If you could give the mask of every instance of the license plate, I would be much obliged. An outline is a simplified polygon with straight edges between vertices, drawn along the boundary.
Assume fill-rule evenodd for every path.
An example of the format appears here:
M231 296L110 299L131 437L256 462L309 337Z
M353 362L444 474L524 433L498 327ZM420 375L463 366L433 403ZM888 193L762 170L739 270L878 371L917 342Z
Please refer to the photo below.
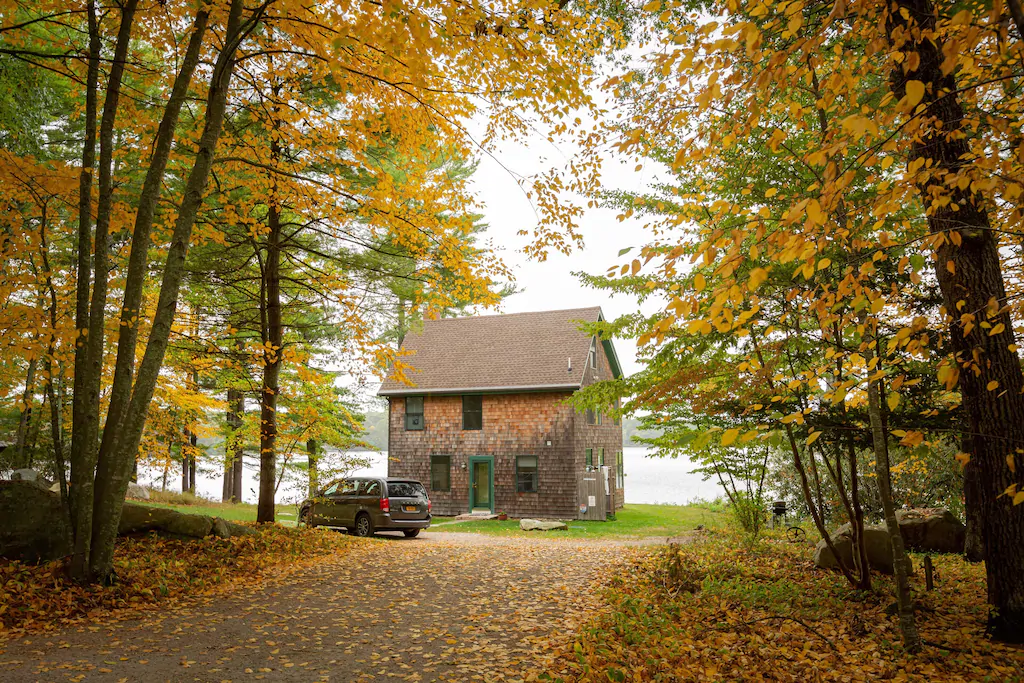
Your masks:
M418 510L418 506L410 506L408 505L404 507L405 511L410 512L417 512Z

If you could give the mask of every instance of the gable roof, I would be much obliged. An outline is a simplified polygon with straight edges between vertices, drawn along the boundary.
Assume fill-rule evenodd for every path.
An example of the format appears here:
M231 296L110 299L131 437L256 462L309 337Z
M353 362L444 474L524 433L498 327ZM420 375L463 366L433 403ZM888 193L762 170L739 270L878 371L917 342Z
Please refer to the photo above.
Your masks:
M393 396L429 393L466 393L479 391L534 390L574 390L581 387L593 336L579 329L581 324L604 320L600 307L444 319L425 321L421 331L408 333L402 345L403 355L401 362L409 366L404 375L416 386L410 386L389 376L383 383L377 395ZM602 342L615 377L621 377L620 365L609 340Z

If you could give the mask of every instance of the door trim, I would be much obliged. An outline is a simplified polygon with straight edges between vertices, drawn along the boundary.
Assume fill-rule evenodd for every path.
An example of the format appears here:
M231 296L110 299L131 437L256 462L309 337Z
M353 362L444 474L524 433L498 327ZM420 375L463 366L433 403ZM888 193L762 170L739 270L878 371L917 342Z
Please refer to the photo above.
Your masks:
M489 469L489 493L490 511L493 515L495 509L494 492L494 456L470 456L468 464L469 468L469 490L468 494L469 508L471 514L476 507L473 492L473 485L474 465L478 462L487 462Z

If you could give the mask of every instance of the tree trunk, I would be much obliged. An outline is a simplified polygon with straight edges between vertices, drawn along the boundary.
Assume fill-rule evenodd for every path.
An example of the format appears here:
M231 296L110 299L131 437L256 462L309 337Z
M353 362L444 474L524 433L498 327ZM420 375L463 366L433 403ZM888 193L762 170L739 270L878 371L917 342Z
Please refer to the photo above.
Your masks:
M907 558L901 531L897 522L895 505L892 497L888 448L888 438L882 421L881 410L881 380L869 378L868 383L869 414L875 459L875 470L886 524L892 549L900 630L905 649L912 654L920 651L922 645L916 624L907 572Z
M100 151L98 174L98 199L94 234L92 290L85 323L78 331L86 335L82 357L76 353L75 376L76 393L74 399L77 415L73 425L72 475L75 480L76 463L82 477L74 483L75 548L71 568L72 576L79 581L88 580L91 543L93 515L94 475L98 454L100 391L103 365L105 312L109 270L108 237L113 199L112 161L113 153L113 133L125 64L130 45L131 31L138 0L128 0L122 5L118 34L110 66L98 136ZM93 31L90 25L90 44ZM79 244L80 250L88 246Z
M840 570L852 586L858 586L858 581L849 568L842 557L837 551L826 526L826 521L816 502L815 498L812 492L796 439L791 425L787 424L786 429L787 437L794 460L794 464L800 478L801 488L815 526L835 560Z
M135 366L139 318L143 294L143 286L148 273L151 234L167 165L181 108L187 96L195 69L199 61L202 42L206 31L209 11L204 9L196 13L192 34L159 125L149 166L139 198L124 289L119 328L116 359L109 406L100 451L100 459L114 449L126 407L131 398L131 388Z
M280 244L281 234L280 213L275 197L271 197L268 213L268 223L269 229L265 270L267 323L267 350L264 355L263 383L261 399L260 450L260 489L256 522L275 522L275 506L276 449L277 429L276 416L283 337L280 288ZM276 148L277 142L272 142L272 158L276 159L280 151Z
M918 185L927 212L930 232L943 238L937 250L936 273L949 323L949 338L959 370L959 383L966 426L972 438L971 462L977 476L978 494L973 504L980 520L984 539L989 602L993 608L988 624L996 639L1019 642L1024 639L1024 505L1013 505L1013 496L1003 495L1009 486L1018 483L1014 471L1024 469L1024 380L1002 276L996 232L992 230L983 197L973 193L970 187L960 191L952 181L971 165L970 132L963 132L963 109L956 91L955 73L943 74L944 44L933 37L937 14L930 0L898 0L886 23L893 49L918 53L919 66L905 73L898 65L891 74L894 94L901 98L910 79L925 83L925 115L937 119L916 134L911 159L928 159L930 175ZM932 197L950 197L951 204L941 207L932 204Z
M15 463L20 467L26 466L25 452L32 415L32 406L34 395L36 371L38 360L34 357L29 360L22 399L23 403L16 434L15 449Z
M69 490L74 541L71 569L72 575L84 579L87 573L91 534L92 494L95 463L93 446L86 441L86 421L89 415L86 405L86 373L77 371L87 366L87 332L89 325L89 310L91 271L92 205L91 199L97 130L97 104L101 45L96 0L88 0L87 21L89 37L83 155L79 184L79 215L77 237L76 327L73 385L71 452L71 485Z
M850 490L851 502L855 516L851 521L853 532L853 549L855 553L855 563L860 581L857 587L863 590L871 590L870 568L864 534L864 514L859 495L859 478L857 464L856 449L851 435L848 439L848 452L850 476Z
M316 496L319 490L318 462L320 457L319 452L319 445L316 439L310 439L307 441L308 463L308 471L309 479L308 483L309 497L312 498Z
M196 456L198 448L197 440L197 436L194 431L190 431L189 438L189 443L190 447L188 456L189 466L188 491L194 495L196 488Z
M151 331L139 369L133 392L113 447L99 460L97 470L90 573L94 580L107 581L111 577L114 545L121 509L151 400L167 348L192 231L209 177L226 110L228 90L239 44L260 19L259 11L242 26L243 0L232 0L223 47L211 72L204 127L191 171L186 182L171 238Z
M976 462L970 461L964 466L963 480L966 526L964 557L971 562L979 562L984 561L985 557L981 515L981 503L979 499L982 494L982 484L979 480L979 474ZM965 436L962 445L963 452L969 453L973 450L969 436Z

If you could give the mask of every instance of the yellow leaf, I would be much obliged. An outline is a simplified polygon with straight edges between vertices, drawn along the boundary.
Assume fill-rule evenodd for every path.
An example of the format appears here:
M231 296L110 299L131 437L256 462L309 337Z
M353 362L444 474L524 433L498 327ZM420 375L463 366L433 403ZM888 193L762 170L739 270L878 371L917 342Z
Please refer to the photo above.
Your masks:
M960 462L961 466L965 466L970 461L971 457L970 453L959 452L954 456L956 460Z
M989 332L989 336L994 336L1004 331L1005 327L1004 323L999 323L992 327L992 328Z
M759 267L751 270L748 280L748 287L751 292L756 291L760 286L768 277L768 270Z
M704 290L706 286L706 280L703 275L698 273L694 278L693 283L695 288L698 292Z
M1012 473L1016 473L1016 468L1015 457L1013 453L1006 455L1006 460L1008 467Z
M1013 501L1013 505L1017 505L1024 501L1024 491L1020 491L1022 492L1017 492L1014 496Z
M897 393L890 393L887 398L887 404L890 410L895 410L898 406L900 402L900 395Z
M820 260L817 267L819 271L828 268L831 264L831 259L825 258Z
M725 431L722 437L721 443L723 446L727 446L735 442L739 435L740 429L730 429Z
M908 108L913 108L922 100L925 93L925 86L923 82L916 80L911 80L906 83L906 101Z
M994 389L998 388L999 384L1000 383L996 380L991 380L993 381L988 382L986 386L987 390L990 391L994 390Z
M806 440L806 444L809 445L813 444L820 436L823 433L820 431L815 431L810 434Z
M778 191L777 188L769 188L765 193L765 197L768 198L772 197L776 195Z
M814 199L811 199L806 206L806 211L809 219L817 224L824 224L826 218L818 201Z

